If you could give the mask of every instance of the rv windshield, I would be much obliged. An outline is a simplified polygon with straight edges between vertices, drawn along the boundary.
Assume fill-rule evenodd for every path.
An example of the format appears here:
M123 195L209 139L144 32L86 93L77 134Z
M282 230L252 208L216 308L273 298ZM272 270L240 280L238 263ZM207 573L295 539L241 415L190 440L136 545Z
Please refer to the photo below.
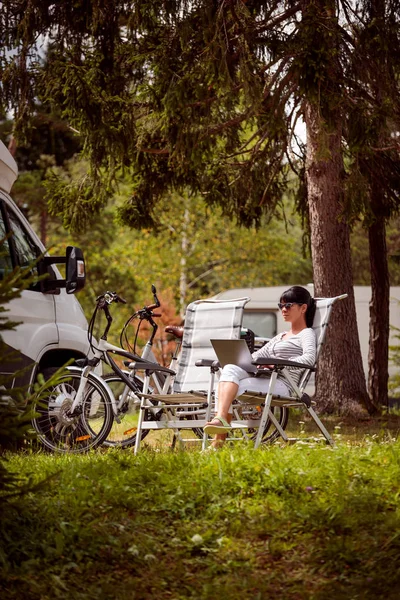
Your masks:
M273 338L277 333L277 318L275 312L253 311L245 310L243 317L243 327L250 329L255 333L256 337L260 337Z

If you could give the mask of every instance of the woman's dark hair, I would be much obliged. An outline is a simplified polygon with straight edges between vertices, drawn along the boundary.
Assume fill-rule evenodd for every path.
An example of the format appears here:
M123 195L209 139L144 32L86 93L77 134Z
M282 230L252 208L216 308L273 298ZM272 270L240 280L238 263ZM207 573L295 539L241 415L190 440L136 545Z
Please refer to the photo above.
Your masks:
M286 291L281 295L280 302L294 302L307 305L307 309L305 315L306 323L307 327L312 327L316 309L316 303L314 299L310 294L308 290L300 286L293 286Z

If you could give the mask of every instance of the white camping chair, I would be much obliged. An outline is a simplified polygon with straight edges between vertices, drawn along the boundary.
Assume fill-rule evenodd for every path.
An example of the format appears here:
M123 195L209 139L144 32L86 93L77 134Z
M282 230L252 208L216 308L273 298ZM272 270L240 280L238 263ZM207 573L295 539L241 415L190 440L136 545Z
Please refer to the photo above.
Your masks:
M271 380L268 395L248 390L237 399L239 404L258 406L262 413L258 425L258 431L255 440L255 449L262 443L267 423L269 419L275 427L277 432L285 441L289 439L282 425L282 420L278 421L273 412L273 407L289 408L293 407L305 409L311 417L328 443L333 445L332 438L313 409L312 402L305 390L311 375L316 370L315 366L311 368L304 364L304 372L297 386L293 381L288 367L299 367L299 363L292 362L281 359L262 358L256 360L255 364L261 364L275 365L273 371L268 370ZM347 293L333 298L316 299L316 311L313 326L316 336L317 344L316 363L321 352L324 343L332 309L337 301L346 298ZM288 396L276 395L274 391L278 374L288 385L292 393ZM232 428L242 430L246 422L242 418L231 422Z
M202 428L210 420L216 379L217 368L208 369L217 359L209 339L216 337L223 339L239 339L241 335L243 308L249 300L249 297L231 300L201 300L191 303L186 309L182 347L177 370L170 393L156 394L148 394L152 375L158 371L174 373L151 362L130 363L129 367L134 370L145 370L145 376L136 436L135 455L139 449L143 430L173 429L179 441L183 441L179 430ZM203 360L203 367L195 366ZM203 435L203 448L207 440Z

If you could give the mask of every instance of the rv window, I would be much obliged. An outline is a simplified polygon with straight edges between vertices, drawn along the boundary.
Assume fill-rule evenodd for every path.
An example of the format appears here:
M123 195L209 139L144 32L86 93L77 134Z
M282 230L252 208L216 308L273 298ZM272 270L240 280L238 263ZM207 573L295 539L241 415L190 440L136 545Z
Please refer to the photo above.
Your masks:
M257 337L262 337L273 338L277 333L277 320L276 313L274 312L251 311L245 310L243 317L243 327L251 329Z
M33 276L38 276L37 258L40 252L29 235L25 230L17 217L13 212L9 210L8 215L11 229L13 234L12 238L18 264L21 268L29 268ZM39 290L39 284L35 282L29 286L31 290Z
M0 211L0 279L2 279L9 273L13 270L11 255L10 251L9 242L5 238L7 234L3 216L2 211Z

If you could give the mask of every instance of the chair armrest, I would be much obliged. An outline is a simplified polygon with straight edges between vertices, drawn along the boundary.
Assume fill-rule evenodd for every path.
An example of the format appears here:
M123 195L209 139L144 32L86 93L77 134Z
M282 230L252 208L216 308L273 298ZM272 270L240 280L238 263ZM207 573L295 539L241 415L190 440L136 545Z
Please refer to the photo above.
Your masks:
M200 359L195 362L195 365L199 367L205 367L220 368L220 364L218 360L206 359Z
M273 365L279 367L294 367L302 369L307 369L312 371L316 371L316 368L304 363L300 363L283 359L274 358L268 357L261 357L263 358L258 358L254 361L252 361L252 364L259 365Z
M166 367L164 367L156 363L148 361L142 361L138 362L131 362L128 367L133 370L144 370L150 372L163 372L173 375L177 374L174 371Z

